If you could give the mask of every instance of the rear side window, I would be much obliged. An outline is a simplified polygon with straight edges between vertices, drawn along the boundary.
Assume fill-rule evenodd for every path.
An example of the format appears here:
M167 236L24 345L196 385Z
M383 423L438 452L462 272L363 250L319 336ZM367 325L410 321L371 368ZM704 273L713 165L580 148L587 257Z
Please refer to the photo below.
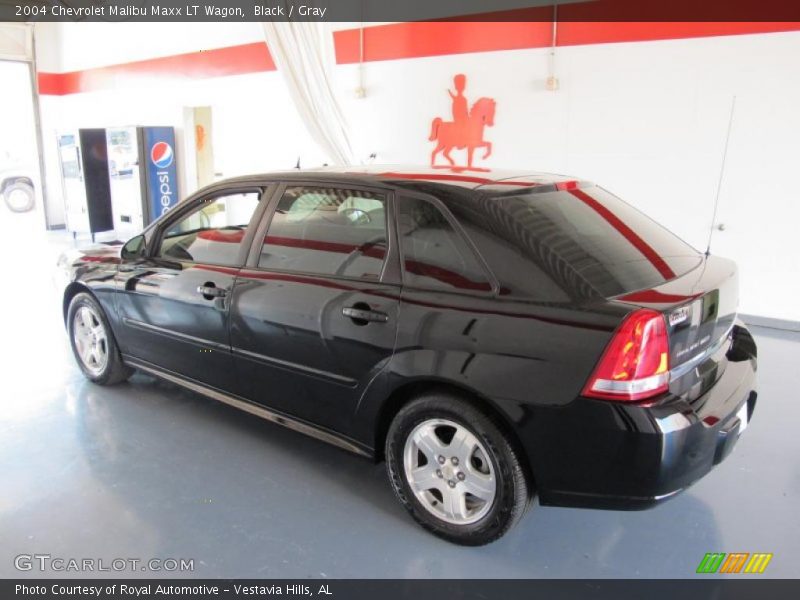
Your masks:
M477 258L461 235L435 205L422 199L400 199L398 210L398 221L403 262L403 280L405 285L419 288L435 290L491 292L492 288L490 281Z
M262 268L325 275L377 280L380 276L386 255L386 197L365 191L320 187L296 186L286 189L273 216L260 254L258 266Z

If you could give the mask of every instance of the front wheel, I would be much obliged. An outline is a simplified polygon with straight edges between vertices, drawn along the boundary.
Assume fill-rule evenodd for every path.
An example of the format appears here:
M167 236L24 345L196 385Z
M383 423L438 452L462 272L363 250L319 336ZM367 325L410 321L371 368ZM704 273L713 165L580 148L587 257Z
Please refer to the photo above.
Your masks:
M455 543L475 546L487 544L501 537L521 518L530 502L531 488L516 452L498 426L486 415L462 399L444 394L430 394L414 400L400 411L393 421L387 436L386 447L387 470L396 495L415 520L432 533Z
M111 385L127 380L134 371L123 363L109 324L102 309L93 296L85 292L75 295L70 304L67 317L68 328L72 350L80 368L88 379L100 385Z

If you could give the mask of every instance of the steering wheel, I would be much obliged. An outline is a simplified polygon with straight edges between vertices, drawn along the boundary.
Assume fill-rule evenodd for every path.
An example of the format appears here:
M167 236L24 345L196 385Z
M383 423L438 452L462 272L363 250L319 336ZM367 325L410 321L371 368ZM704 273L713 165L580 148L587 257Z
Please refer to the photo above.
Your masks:
M335 275L340 276L344 275L345 270L349 267L352 262L366 250L371 247L376 246L386 248L386 241L385 236L381 234L366 242L360 245L349 253L342 262L340 266L336 270Z
M358 224L367 224L371 223L371 218L367 212L359 208L349 207L350 208L345 208L340 211L340 214L344 215L351 223Z

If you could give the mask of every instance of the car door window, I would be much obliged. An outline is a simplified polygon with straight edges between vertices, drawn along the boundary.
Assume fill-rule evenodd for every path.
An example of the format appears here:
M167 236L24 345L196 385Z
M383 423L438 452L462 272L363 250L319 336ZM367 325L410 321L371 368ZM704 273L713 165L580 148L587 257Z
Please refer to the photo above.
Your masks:
M202 203L194 210L168 226L162 237L160 246L157 253L160 257L172 260L224 265L234 265L238 263L241 244L250 221L258 205L260 196L259 192L244 192L213 197Z
M294 186L286 189L272 217L259 259L258 266L267 269L376 280L380 277L386 254L386 197L366 191L321 187Z
M451 223L435 205L425 200L405 198L398 202L398 221L403 261L403 281L405 285L424 289L443 290L466 290L488 292L492 291L492 285L483 267L460 233L456 231Z

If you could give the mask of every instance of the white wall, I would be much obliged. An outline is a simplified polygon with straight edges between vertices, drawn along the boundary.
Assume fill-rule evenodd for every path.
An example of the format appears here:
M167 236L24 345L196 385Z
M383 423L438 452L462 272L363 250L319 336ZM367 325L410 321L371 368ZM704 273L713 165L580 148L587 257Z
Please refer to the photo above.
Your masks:
M291 169L301 155L303 164L321 164L325 159L310 138L293 108L288 93L276 71L247 75L191 80L157 78L129 80L121 79L115 89L61 96L41 96L42 125L51 194L61 194L56 143L57 132L80 127L106 127L132 125L165 125L175 127L178 147L178 174L183 195L193 192L192 177L187 177L187 154L184 142L184 107L211 106L213 114L213 140L216 171L227 177L274 169ZM249 23L225 25L208 23L170 25L163 23L71 24L44 24L37 32L37 51L49 60L39 66L39 71L68 72L247 43L260 40L260 24Z
M448 117L451 103L446 92L455 72L468 75L467 97L491 96L497 100L496 126L485 133L496 149L486 165L539 169L590 178L629 201L701 250L706 248L733 95L737 98L717 222L725 224L725 232L715 231L711 252L736 259L743 281L740 310L744 313L800 322L800 257L795 230L800 218L800 192L792 177L800 162L800 32L667 41L564 47L557 49L557 73L561 86L557 93L544 90L548 50L523 50L371 63L365 66L367 98L358 101L353 94L358 75L354 66L340 66L342 94L364 157L374 150L380 162L426 162L432 146L427 140L432 116Z
M596 181L634 204L699 248L706 248L732 97L737 97L726 172L721 190L718 220L727 228L714 234L712 252L735 258L741 267L743 287L740 311L800 322L800 285L794 277L800 257L794 241L794 224L800 220L800 194L790 178L800 161L800 32L667 41L562 47L557 50L557 73L562 87L556 92L546 91L547 49L484 53L367 63L364 70L367 98L356 99L357 66L338 66L340 91L360 157L376 151L379 162L427 163L433 145L427 140L433 116L450 116L449 88L456 72L468 75L467 98L490 96L498 102L495 127L486 130L486 139L494 142L494 156L480 166L511 167L567 173ZM46 140L55 127L116 125L130 123L183 125L183 106L210 105L214 111L214 144L218 170L226 176L292 166L300 154L306 167L323 160L295 113L277 72L185 82L143 82L132 88L43 99ZM61 57L60 72L260 40L259 24L64 24L55 39Z
M263 40L260 23L211 23L175 22L135 23L131 22L109 23L68 23L60 24L59 48L61 56L61 71L66 72L193 52L214 48L233 46Z

